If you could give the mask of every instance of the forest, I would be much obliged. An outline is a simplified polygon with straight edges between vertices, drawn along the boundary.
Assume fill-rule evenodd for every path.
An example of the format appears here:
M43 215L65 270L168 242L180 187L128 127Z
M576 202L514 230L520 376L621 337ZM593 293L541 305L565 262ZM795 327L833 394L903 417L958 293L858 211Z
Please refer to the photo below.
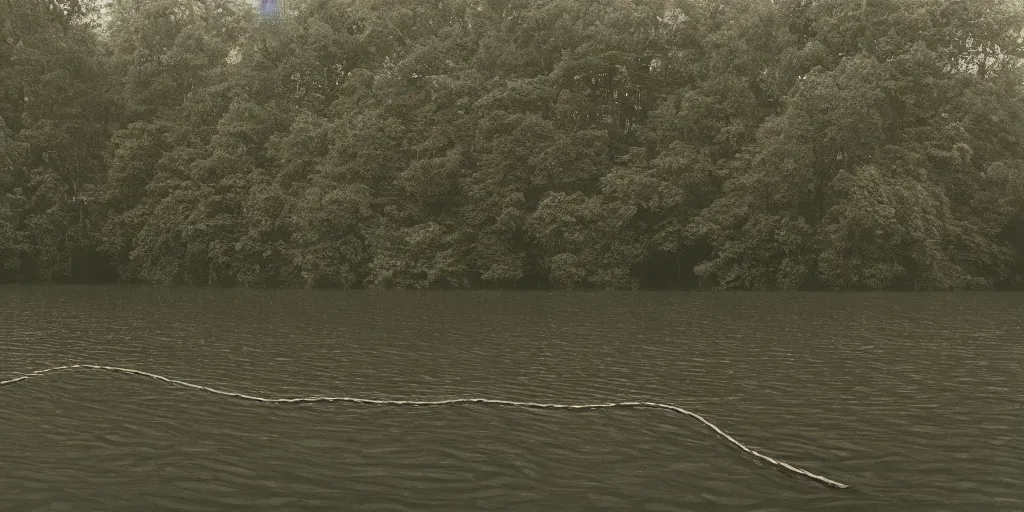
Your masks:
M466 289L512 288L766 290L919 290L1024 289L1024 3L1017 0L283 0L280 15L262 18L251 0L0 0L0 282L106 283L256 287Z

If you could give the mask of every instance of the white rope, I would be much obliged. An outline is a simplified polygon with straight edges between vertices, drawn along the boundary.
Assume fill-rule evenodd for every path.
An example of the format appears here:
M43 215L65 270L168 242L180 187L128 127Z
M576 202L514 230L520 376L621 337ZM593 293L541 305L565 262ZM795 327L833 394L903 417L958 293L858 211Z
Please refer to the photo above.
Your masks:
M467 404L479 404L541 409L580 410L591 410L609 408L654 408L668 410L689 416L699 421L728 441L748 454L761 460L834 488L845 489L849 486L764 455L744 445L700 415L676 406L652 402L635 401L591 404L567 404L539 403L480 398L460 398L432 401L387 400L347 397L331 397L319 396L295 398L266 398L215 389L134 369L86 364L74 364L35 371L16 378L0 381L0 386L10 385L47 374L70 370L100 370L146 377L170 384L230 397L258 402L291 404L299 403L338 402L385 406L437 406Z

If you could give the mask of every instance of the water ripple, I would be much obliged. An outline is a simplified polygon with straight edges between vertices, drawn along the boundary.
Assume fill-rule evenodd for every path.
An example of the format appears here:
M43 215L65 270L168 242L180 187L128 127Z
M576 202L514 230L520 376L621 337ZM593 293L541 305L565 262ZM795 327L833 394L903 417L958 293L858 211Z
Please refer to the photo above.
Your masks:
M214 290L31 287L0 289L0 380L40 367L93 362L139 368L260 396L339 395L428 400L457 396L507 397L526 401L572 403L635 400L674 403L701 411L746 443L796 465L842 476L854 491L839 493L807 486L777 471L750 469L750 459L691 424L655 411L631 410L565 415L497 409L397 409L250 405L110 375L83 374L0 390L0 499L4 510L591 510L796 510L963 511L1024 509L1020 475L1024 473L1024 297L1004 294L491 294L263 292Z

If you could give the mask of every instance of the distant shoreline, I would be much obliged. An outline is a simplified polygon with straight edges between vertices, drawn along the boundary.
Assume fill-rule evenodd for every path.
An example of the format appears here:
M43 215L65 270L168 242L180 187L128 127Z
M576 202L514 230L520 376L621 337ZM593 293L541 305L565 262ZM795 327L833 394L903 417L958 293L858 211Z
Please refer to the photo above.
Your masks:
M384 2L374 0L282 1L273 19L261 17L257 2L233 0L0 1L0 282L115 282L263 288L814 290L1024 290L1024 5L1015 0L815 1L567 0Z

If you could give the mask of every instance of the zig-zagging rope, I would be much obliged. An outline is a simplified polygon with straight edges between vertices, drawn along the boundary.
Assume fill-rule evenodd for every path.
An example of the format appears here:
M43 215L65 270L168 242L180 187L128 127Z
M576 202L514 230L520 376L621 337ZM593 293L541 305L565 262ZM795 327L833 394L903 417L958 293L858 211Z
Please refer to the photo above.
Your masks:
M52 373L71 370L99 370L146 377L174 385L234 398L266 403L282 403L286 404L303 403L336 402L384 406L436 406L470 404L494 405L535 409L590 410L610 408L650 408L663 409L686 415L699 421L728 441L748 454L761 460L834 488L845 489L849 486L794 466L762 454L744 445L700 415L676 406L652 402L633 401L591 404L562 404L525 402L480 398L460 398L432 401L387 400L347 397L328 397L320 396L293 398L267 398L220 390L135 369L87 364L74 364L35 371L16 378L0 381L0 386L10 385Z

